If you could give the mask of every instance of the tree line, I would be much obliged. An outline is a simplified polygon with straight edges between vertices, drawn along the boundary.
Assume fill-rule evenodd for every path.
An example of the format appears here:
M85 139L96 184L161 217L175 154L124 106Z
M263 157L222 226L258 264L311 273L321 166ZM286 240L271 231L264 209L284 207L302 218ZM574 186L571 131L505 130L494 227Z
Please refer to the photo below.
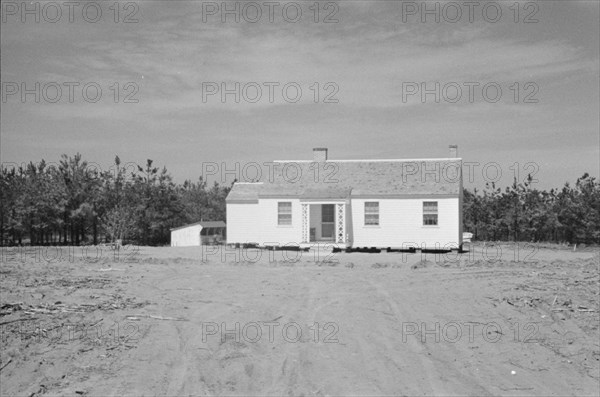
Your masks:
M166 168L155 167L152 160L148 160L144 167L122 164L118 156L109 171L103 171L85 161L78 154L72 157L63 155L58 164L49 164L44 161L17 167L2 167L0 174L0 240L3 245L20 245L26 243L33 245L66 245L95 244L119 240L140 245L163 245L169 243L171 228L203 220L225 220L225 200L230 188L216 183L210 187L201 177L195 182L187 180L182 184L175 184Z
M533 187L530 175L525 183L513 182L512 186L502 189L488 183L483 191L464 189L463 212L464 230L473 233L474 239L482 241L517 241L600 244L600 182L586 173L578 179L573 187L567 182L561 189L539 190Z
M182 184L175 184L166 168L155 167L152 160L147 160L145 167L124 165L117 156L111 170L103 171L84 161L79 153L72 158L64 154L58 164L49 164L43 161L18 167L2 167L0 174L0 241L1 245L66 245L95 244L119 240L140 245L164 245L169 243L171 228L203 220L225 220L225 199L231 187L215 183L210 187L201 177L195 182L187 180ZM515 182L504 190L490 183L481 191L464 189L463 214L464 230L473 233L473 240L584 243L600 243L600 182L586 173L572 187L567 182L561 189L539 190L533 187L531 177L524 183Z

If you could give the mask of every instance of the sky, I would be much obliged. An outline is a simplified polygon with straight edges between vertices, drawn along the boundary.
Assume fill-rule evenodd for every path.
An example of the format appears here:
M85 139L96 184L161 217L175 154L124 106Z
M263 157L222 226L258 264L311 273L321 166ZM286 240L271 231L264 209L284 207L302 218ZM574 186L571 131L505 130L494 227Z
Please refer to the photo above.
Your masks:
M245 164L287 159L312 159L312 147L328 147L330 159L404 159L449 157L448 145L457 144L460 158L471 163L465 186L481 187L489 180L506 187L517 173L520 181L532 172L539 188L561 187L566 181L572 183L585 172L598 177L600 157L599 93L600 1L479 1L470 9L466 1L321 1L227 2L225 13L223 2L187 1L138 1L128 2L80 1L76 7L64 2L2 2L0 51L2 87L0 153L2 164L59 160L61 154L79 154L102 169L108 169L117 154L122 161L143 164L148 158L169 170L176 182L198 178L209 163L216 163L220 171L242 169Z

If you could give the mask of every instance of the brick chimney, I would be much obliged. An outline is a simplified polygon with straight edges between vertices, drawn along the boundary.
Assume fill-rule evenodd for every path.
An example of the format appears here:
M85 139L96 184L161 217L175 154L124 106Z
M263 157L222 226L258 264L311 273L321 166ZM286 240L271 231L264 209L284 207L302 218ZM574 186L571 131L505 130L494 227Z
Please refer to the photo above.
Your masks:
M326 148L313 148L313 161L316 162L326 162L328 158L328 149Z
M458 156L458 145L449 145L450 157L451 158L457 158Z

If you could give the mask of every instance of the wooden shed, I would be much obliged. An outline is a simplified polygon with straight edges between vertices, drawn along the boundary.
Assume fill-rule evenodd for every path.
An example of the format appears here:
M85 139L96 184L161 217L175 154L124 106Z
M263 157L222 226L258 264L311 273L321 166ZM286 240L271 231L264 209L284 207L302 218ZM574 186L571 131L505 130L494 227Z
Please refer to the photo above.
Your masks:
M225 241L226 235L226 223L222 221L202 221L171 229L171 246L176 247L195 246L221 244Z

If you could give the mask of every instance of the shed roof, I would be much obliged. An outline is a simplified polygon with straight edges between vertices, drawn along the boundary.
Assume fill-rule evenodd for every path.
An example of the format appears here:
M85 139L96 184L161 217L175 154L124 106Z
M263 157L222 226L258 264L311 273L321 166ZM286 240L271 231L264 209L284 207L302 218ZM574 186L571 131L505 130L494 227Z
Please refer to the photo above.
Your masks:
M255 201L262 197L284 197L306 199L325 199L359 197L385 197L427 195L459 195L462 183L462 160L457 158L445 159L383 160L330 160L320 163L309 161L281 161L276 163L273 175L263 175L262 182L250 183L235 183L227 197L227 201Z
M201 222L197 222L170 229L172 231L179 230L185 228L199 225L203 228L209 228L226 227L226 223L223 221L199 221Z

